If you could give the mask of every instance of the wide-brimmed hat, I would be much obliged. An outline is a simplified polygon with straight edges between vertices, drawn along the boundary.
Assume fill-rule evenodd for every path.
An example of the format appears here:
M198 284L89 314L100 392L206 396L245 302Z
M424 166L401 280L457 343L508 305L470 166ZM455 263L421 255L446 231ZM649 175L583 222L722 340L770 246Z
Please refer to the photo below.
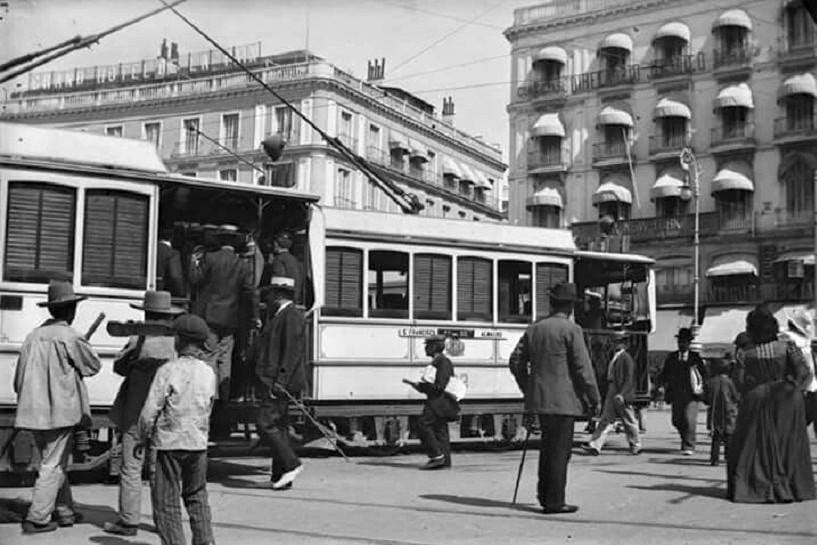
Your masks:
M678 340L683 341L692 341L695 337L691 329L692 328L680 328L675 336Z
M788 322L789 326L802 335L809 338L814 337L814 327L812 319L810 315L806 310L798 309L793 314L788 317Z
M50 280L48 288L48 300L46 301L37 303L37 306L44 307L51 307L64 305L81 301L87 299L87 296L76 295L70 282L63 280Z
M270 281L269 287L270 289L294 291L295 289L295 281L292 277L278 276L273 276Z
M180 337L204 343L208 339L210 332L206 323L201 317L191 314L184 314L177 317L173 322L173 328L176 334Z
M142 304L132 303L129 305L133 308L147 312L175 315L184 313L185 311L172 305L172 300L171 293L167 291L159 291L149 290L145 292Z
M549 293L550 299L555 301L572 302L577 302L577 289L575 283L560 283L552 288Z

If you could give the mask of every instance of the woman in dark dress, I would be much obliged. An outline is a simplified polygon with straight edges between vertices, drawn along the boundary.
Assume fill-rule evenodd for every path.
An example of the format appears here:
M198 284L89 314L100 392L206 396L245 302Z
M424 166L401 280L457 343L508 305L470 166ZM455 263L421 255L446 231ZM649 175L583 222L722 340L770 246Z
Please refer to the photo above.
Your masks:
M774 316L766 306L759 306L747 316L747 332L752 343L742 353L737 363L736 384L742 396L734 433L730 441L727 460L728 498L734 502L753 503L768 503L801 501L815 498L815 486L805 419L805 410L802 392L810 377L810 371L800 351L793 344L778 340L778 325Z

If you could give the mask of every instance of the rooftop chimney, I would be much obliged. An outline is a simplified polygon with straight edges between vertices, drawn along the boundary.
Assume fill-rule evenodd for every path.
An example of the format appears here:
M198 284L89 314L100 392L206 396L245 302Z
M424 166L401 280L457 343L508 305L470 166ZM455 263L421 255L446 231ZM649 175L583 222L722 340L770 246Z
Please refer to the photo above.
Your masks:
M455 112L453 99L450 95L449 97L443 97L442 117L443 121L453 125Z
M383 80L385 76L385 58L381 58L380 60L376 59L368 61L367 72L367 81L372 82Z

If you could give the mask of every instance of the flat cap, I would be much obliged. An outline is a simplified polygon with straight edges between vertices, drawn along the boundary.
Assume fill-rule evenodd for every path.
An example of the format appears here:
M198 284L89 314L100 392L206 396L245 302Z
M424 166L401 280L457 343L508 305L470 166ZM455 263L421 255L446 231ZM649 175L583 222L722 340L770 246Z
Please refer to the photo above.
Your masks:
M178 336L202 342L207 340L210 332L206 322L198 316L191 314L184 314L173 320L173 328Z

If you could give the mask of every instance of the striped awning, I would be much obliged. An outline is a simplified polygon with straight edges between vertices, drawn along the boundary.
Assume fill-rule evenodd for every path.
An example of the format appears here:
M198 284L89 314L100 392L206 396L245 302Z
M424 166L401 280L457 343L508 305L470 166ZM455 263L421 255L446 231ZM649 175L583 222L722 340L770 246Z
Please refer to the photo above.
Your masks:
M706 270L706 278L741 275L752 275L757 276L757 260L752 256L741 256L739 257L725 257L720 259L716 259L711 267Z
M552 206L562 209L564 206L562 196L556 188L546 187L539 190L526 200L526 206L529 208L537 206Z
M657 104L655 110L655 117L659 118L662 117L681 117L687 119L691 119L691 112L688 106L680 102L666 98L662 98Z
M630 190L614 181L609 181L600 185L594 193L592 197L592 201L594 205L606 202L622 202L628 204L632 204L632 196Z
M751 31L752 27L752 23L750 18L744 10L740 9L733 9L725 12L719 16L717 20L713 24L713 30L717 28L729 26L741 27Z
M754 185L750 176L751 168L746 164L742 162L733 162L726 165L718 171L713 179L711 193L715 193L728 190L737 190L754 192Z
M804 73L802 74L794 75L786 79L781 87L780 92L780 96L788 96L798 94L806 94L817 98L817 81L813 75L809 73Z
M802 251L798 252L788 252L783 254L776 259L775 258L775 263L779 263L797 261L801 261L804 265L813 266L815 263L815 255L814 251Z
M460 163L460 169L462 173L460 177L460 181L468 183L476 184L477 177L473 169L468 165L464 163Z
M656 180L651 189L651 199L656 199L672 197L680 197L682 187L685 185L683 177L679 171L671 170L664 173Z
M624 125L629 127L633 126L632 116L627 112L610 106L605 106L598 115L598 122L602 125Z
M451 175L458 179L462 178L463 174L461 169L458 163L453 159L449 157L444 157L443 161L442 170L444 175Z
M426 162L428 162L428 158L426 149L417 141L413 139L409 138L408 142L409 148L409 155L411 160Z
M480 188L485 190L489 190L494 189L490 181L485 173L480 170L474 170L477 177L475 187Z
M552 136L565 137L565 130L559 118L558 114L554 113L546 113L539 117L531 129L531 135L535 137L548 136Z
M556 46L547 46L537 51L533 56L533 61L550 61L557 62L564 65L567 64L567 53L563 48Z
M613 33L604 38L600 44L599 49L613 48L626 50L631 52L633 48L633 42L631 37L623 33Z
M745 83L738 83L740 84L731 85L721 90L716 97L714 105L715 108L736 107L754 108L752 92L750 87Z
M655 39L665 38L669 37L682 39L687 42L690 42L691 34L689 27L685 24L681 22L671 22L665 24L659 28L655 35Z
M390 149L397 149L402 150L407 153L411 151L410 150L408 140L405 135L399 132L395 131L391 131L389 135L389 145Z

